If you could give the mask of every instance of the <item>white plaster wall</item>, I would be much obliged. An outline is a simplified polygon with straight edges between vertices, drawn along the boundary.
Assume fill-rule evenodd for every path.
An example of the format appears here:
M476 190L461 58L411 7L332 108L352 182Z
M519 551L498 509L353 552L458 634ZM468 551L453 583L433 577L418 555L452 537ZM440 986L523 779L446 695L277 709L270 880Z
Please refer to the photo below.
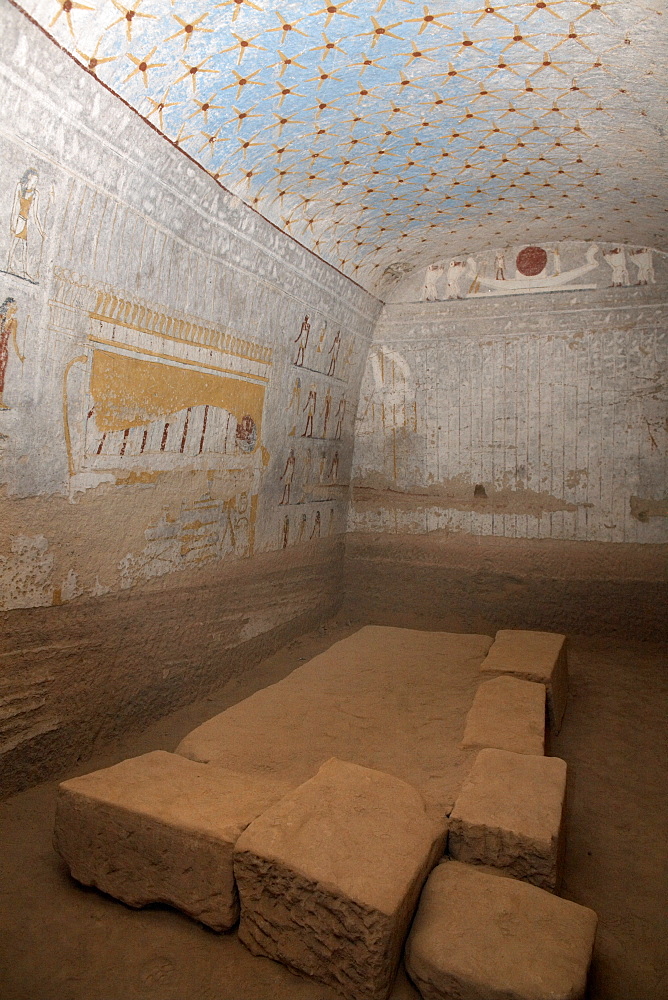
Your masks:
M121 589L206 562L292 545L344 532L354 416L361 373L379 302L241 203L65 55L15 9L2 2L0 42L0 303L14 299L14 329L9 331L0 427L2 505L0 608L35 606ZM212 380L223 374L262 389L261 428L256 446L247 453L235 438L237 415L218 408L218 436L201 455L192 442L178 450L186 419L185 405L144 425L157 442L152 456L140 452L135 428L123 450L123 428L108 435L98 455L90 426L92 358L101 349L125 360L159 363L166 391L195 372ZM25 170L36 170L36 195L27 209L26 262L16 256L16 200ZM292 451L296 459L291 503L283 503L286 463ZM301 328L308 314L311 332L303 359L295 366ZM313 427L302 437L309 410L303 408L311 388L316 396ZM161 421L171 426L167 447L160 452ZM89 508L103 490L106 499L94 518ZM202 405L190 414L190 433L203 416ZM78 506L81 516L71 516L66 506Z
M651 543L667 541L667 421L666 392L667 351L666 256L655 253L657 282L655 286L513 296L481 301L404 303L386 306L377 325L363 382L357 421L353 476L354 502L349 515L349 530L384 533L462 532L477 535ZM474 496L475 485L484 487L487 497Z

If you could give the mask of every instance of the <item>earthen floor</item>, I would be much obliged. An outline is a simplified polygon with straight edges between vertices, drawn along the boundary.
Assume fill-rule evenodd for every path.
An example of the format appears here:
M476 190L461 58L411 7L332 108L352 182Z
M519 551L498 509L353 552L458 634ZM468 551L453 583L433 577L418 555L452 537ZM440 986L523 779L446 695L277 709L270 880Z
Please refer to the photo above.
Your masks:
M662 1000L668 994L666 938L665 829L667 780L665 756L666 650L655 644L572 636L570 648L571 697L561 733L550 749L569 764L568 843L563 895L597 910L600 920L590 987L590 1000ZM158 906L136 911L72 881L51 847L56 780L18 794L0 805L0 1000L303 1000L337 1000L332 990L295 976L276 963L252 957L233 934L217 935L174 911ZM293 642L260 665L254 674L108 747L57 779L86 772L153 749L173 750L184 735L210 716L280 678L363 623L335 623ZM419 996L401 971L391 998L410 1000Z

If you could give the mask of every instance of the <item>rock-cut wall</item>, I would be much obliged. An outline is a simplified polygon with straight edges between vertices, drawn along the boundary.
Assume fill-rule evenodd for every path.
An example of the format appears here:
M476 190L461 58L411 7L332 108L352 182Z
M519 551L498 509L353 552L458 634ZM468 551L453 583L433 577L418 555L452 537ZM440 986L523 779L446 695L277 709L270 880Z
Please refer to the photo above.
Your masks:
M378 302L240 202L65 55L22 15L2 0L0 43L0 325L0 610L4 612L0 688L0 782L12 787L86 751L92 740L184 701L332 609L338 599L353 428L360 378Z
M645 637L661 630L668 533L666 389L668 308L668 257L652 249L575 243L512 248L434 264L396 287L377 324L363 380L357 421L348 543L350 599L354 607L406 616L406 624L430 614L433 622L459 616L464 624L570 628L579 631L618 629Z

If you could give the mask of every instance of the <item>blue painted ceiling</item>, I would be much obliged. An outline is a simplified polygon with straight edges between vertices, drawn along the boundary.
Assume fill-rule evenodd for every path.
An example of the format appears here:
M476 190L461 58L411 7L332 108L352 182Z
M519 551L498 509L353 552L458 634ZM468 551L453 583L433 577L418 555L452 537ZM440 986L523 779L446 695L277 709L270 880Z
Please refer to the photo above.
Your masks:
M482 7L476 0L417 3L406 0L315 2L277 0L23 0L22 7L82 64L239 197L353 279L378 294L400 276L443 257L511 243L561 239L617 241L666 248L665 148L666 100L666 21L660 5L649 0L539 0Z

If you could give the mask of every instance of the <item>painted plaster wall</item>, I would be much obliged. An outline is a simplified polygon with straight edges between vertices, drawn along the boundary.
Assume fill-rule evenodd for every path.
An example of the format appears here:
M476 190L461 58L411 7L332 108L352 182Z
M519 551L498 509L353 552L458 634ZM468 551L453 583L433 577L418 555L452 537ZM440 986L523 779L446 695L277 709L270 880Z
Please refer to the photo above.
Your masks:
M589 289L506 293L494 294L457 280L461 300L448 295L447 262L434 283L422 272L398 289L377 323L362 386L357 419L347 554L347 598L351 608L374 617L394 616L406 625L432 620L435 627L530 627L623 632L644 637L665 632L665 572L668 532L666 385L668 305L666 256L650 252L653 281L637 285L637 269L628 265L625 283L615 286L604 256L616 248L570 245L559 254L576 269L589 255L600 264ZM479 273L494 281L494 253L486 266L467 267L472 282ZM512 260L519 248L506 248L506 258ZM553 273L550 264L537 283Z
M53 754L61 729L74 746L72 719L113 711L151 689L144 711L153 715L214 678L228 651L293 622L297 630L333 608L341 565L355 409L362 370L378 301L241 204L70 60L13 8L3 2L0 38L0 161L0 320L2 324L0 438L0 610L7 612L6 670L1 678L0 753L29 756L48 731ZM119 664L140 634L132 602L161 591L174 665L163 679L155 650L145 646L145 665L133 676ZM106 649L85 695L76 672L87 659L83 631L101 617L115 634L113 655ZM194 587L200 593L201 662L191 662L193 620L184 620L179 605ZM72 602L78 609L73 642L52 641L57 616ZM257 588L261 560L272 559L273 588ZM116 672L121 671L123 693L111 696Z
M354 466L354 504L350 517L350 530L421 533L439 530L508 537L651 543L666 542L666 394L667 346L666 258L655 253L656 284L525 295L482 296L460 301L408 302L387 305L379 321L364 377L357 420Z

